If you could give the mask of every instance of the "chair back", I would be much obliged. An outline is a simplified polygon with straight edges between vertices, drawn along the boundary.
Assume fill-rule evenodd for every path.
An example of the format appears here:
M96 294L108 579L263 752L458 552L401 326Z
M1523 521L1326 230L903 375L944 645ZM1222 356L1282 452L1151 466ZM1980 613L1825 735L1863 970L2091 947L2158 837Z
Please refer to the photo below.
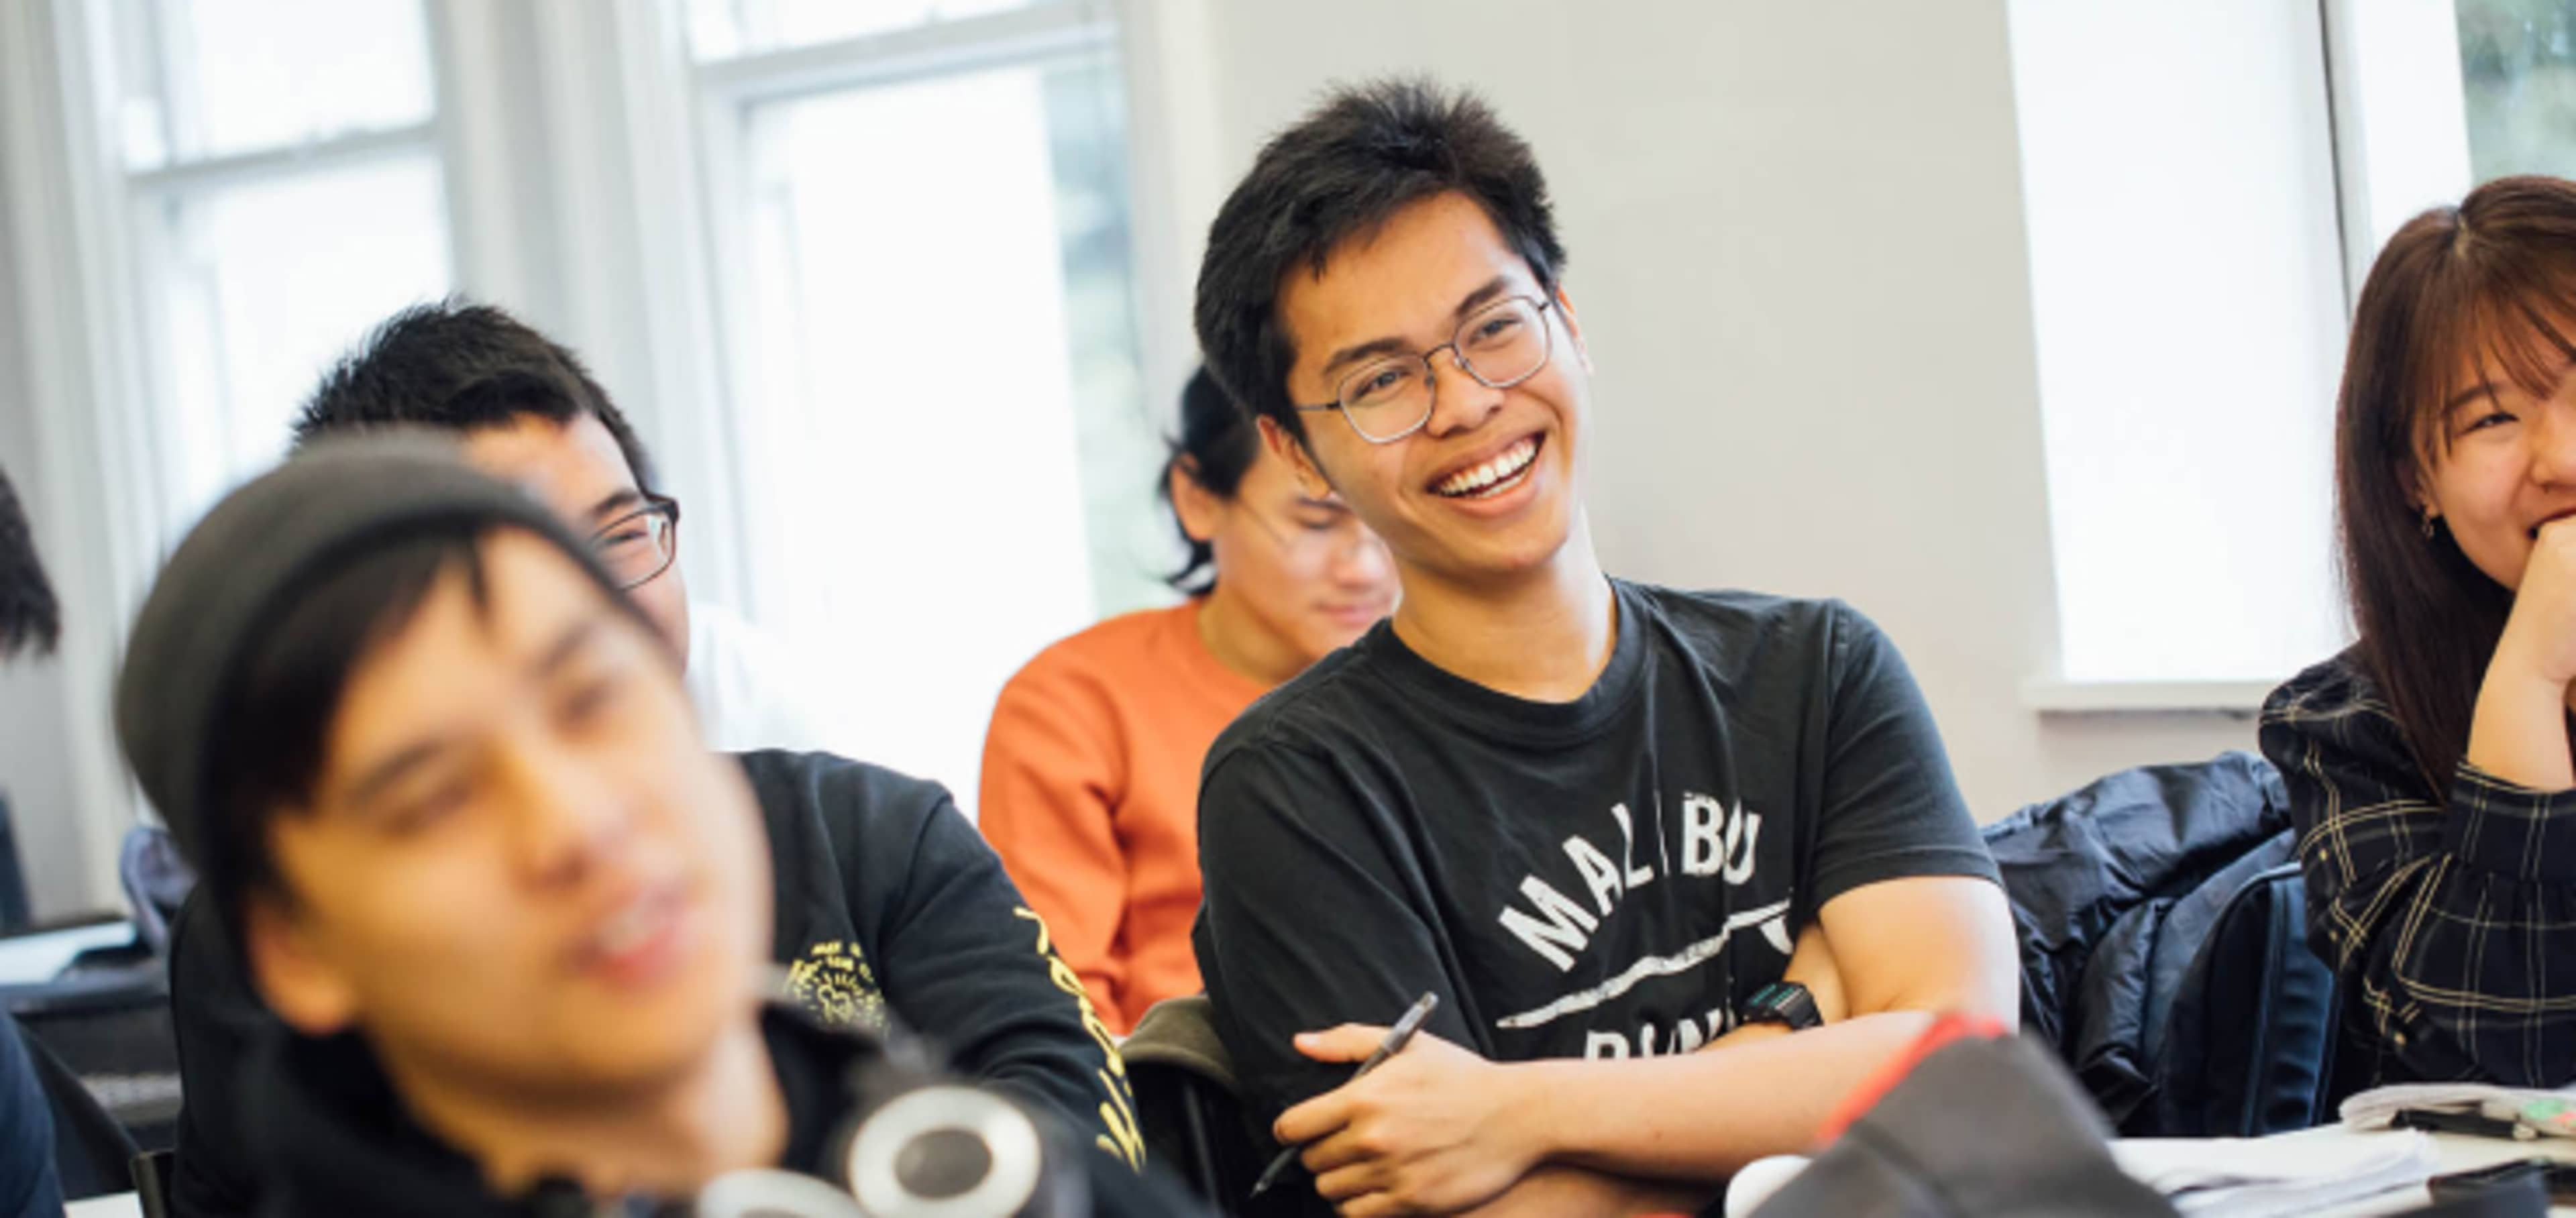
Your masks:
M1230 1059L1215 1029L1213 1004L1202 994L1162 1001L1149 1010L1121 1047L1136 1099L1139 1125L1150 1158L1186 1184L1215 1211L1243 1218L1266 1218L1310 1212L1318 1202L1300 1174L1252 1201L1251 1189L1279 1147L1242 1098Z

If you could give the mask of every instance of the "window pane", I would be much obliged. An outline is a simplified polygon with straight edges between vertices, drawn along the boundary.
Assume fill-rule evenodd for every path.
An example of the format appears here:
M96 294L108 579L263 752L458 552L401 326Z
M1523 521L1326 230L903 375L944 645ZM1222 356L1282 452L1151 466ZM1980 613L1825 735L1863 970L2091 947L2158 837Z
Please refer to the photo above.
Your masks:
M697 58L704 61L889 32L910 27L1030 6L1033 0L690 0L691 40Z
M439 173L433 156L421 154L144 203L141 246L165 322L166 350L147 353L147 365L165 371L158 392L166 403L164 449L181 479L173 530L190 522L227 489L277 460L287 446L289 422L325 367L388 312L448 290L450 264Z
M1171 599L1160 577L1177 565L1176 535L1158 504L1156 478L1164 462L1164 421L1176 406L1144 401L1133 279L1123 81L1114 64L1050 72L1043 81L1062 255L1077 441L1096 613L1105 616Z
M2576 9L2562 0L2457 0L2461 61L2473 175L2479 181L2520 173L2576 174Z
M2338 651L2347 641L2332 572L2331 410L2346 318L2319 12L2314 7L2197 0L2189 4L2081 5L2029 0L2009 12L2062 678L2072 683L2276 681Z
M756 616L802 656L834 698L835 738L863 743L868 757L948 782L970 806L986 715L1009 672L1048 642L1089 622L1102 606L1094 569L1121 569L1121 596L1152 597L1151 565L1123 547L1149 517L1153 433L1137 395L1123 191L1116 120L1092 96L1114 71L1019 68L757 106L746 121L749 317L739 319L747 386L739 427Z
M421 0L129 0L115 9L120 83L125 101L121 127L129 169L149 169L180 161L292 145L326 137L419 124L432 116L434 99Z

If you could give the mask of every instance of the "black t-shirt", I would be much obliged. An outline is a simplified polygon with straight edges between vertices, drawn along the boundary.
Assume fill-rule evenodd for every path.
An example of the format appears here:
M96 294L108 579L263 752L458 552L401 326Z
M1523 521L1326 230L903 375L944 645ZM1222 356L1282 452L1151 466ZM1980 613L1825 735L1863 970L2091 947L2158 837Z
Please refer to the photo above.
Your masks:
M1205 900L1193 939L1223 1039L1249 1092L1269 1112L1345 1082L1350 1067L1309 1062L1290 1046L1291 1035L1350 1021L1390 1023L1426 990L1443 999L1427 1029L1496 1061L1688 1052L1731 1028L1750 992L1781 977L1797 934L1834 896L1874 882L1925 874L1996 877L1914 680L1891 642L1849 606L1733 592L1685 593L1617 581L1614 655L1593 687L1572 704L1538 704L1494 692L1437 668L1408 649L1385 623L1257 704L1222 735L1207 759L1199 811Z
M783 969L783 994L823 1022L870 1030L898 1024L937 1044L951 1070L1042 1107L1083 1140L1132 1169L1144 1160L1130 1086L1110 1034L992 852L939 785L826 754L764 751L738 755L763 816L775 875L774 959ZM246 1147L242 1063L285 1027L259 1001L212 908L192 897L173 930L172 999L185 1096L174 1155L173 1207L180 1218L218 1218L252 1212L259 1190Z

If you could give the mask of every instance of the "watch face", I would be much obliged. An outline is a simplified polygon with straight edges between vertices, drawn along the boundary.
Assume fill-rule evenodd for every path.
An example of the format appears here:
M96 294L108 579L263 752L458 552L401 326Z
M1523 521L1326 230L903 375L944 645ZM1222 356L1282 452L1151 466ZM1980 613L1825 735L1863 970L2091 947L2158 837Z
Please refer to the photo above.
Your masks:
M1816 1026L1821 1023L1810 992L1802 986L1791 983L1773 982L1762 987L1748 1000L1745 1023L1769 1022L1783 1024L1796 1031Z

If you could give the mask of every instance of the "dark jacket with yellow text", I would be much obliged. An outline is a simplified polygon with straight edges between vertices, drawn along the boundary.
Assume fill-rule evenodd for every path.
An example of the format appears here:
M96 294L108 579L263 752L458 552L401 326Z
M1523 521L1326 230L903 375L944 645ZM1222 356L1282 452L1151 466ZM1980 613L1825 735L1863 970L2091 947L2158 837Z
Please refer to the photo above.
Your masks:
M942 1049L949 1069L1031 1103L1059 1119L1075 1136L1134 1171L1144 1162L1128 1082L1113 1040L998 861L940 785L826 754L761 751L737 755L763 814L775 871L774 960L782 967L785 995L823 1022L863 1029L906 1027ZM261 1181L248 1147L242 1067L266 1041L288 1032L257 1000L219 917L202 898L190 900L173 932L171 991L185 1093L174 1163L173 1209L182 1218L256 1211Z

